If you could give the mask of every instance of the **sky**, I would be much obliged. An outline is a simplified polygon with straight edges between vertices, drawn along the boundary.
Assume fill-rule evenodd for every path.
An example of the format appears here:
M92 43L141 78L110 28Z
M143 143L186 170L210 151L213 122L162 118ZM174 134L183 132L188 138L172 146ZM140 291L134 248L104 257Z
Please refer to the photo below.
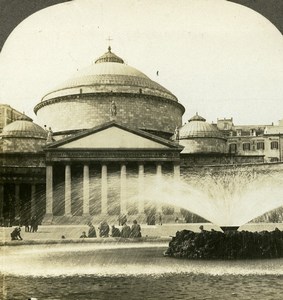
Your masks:
M265 18L249 8L223 0L143 0L76 0L47 8L32 15L17 26L7 40L0 54L0 102L8 104L20 111L24 111L37 122L33 109L43 96L77 72L90 64L107 50L109 43L107 39L111 37L110 43L114 53L123 58L126 63L142 72L171 91L186 108L183 118L183 124L197 112L211 122L216 122L218 118L233 118L235 124L272 124L283 118L283 39L281 33Z

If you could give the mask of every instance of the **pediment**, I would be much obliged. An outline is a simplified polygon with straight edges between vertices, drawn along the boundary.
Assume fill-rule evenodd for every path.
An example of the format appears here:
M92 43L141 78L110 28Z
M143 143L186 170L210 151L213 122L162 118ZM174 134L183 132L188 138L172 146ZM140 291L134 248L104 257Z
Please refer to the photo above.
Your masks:
M139 130L130 129L114 123L108 126L97 128L83 132L54 143L47 148L66 149L133 149L160 149L179 148L179 146L171 142L164 139L160 138Z

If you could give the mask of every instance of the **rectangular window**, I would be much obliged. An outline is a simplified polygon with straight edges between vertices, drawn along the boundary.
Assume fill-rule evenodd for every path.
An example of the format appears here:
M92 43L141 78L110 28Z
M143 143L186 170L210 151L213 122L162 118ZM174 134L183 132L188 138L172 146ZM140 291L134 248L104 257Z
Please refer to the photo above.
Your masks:
M272 143L271 141L271 149L278 149L279 147L279 145L277 141L273 141Z
M243 149L244 151L248 151L252 148L251 147L250 143L243 143Z
M237 144L230 144L229 147L230 153L235 153L237 150Z
M264 148L264 142L258 142L257 145L257 150L264 150L265 146Z

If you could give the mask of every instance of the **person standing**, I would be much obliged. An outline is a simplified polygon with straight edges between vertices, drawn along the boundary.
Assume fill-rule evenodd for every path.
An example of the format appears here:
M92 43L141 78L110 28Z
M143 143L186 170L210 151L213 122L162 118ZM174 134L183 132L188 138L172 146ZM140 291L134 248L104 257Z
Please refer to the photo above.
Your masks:
M158 216L159 225L162 225L162 215L160 212Z

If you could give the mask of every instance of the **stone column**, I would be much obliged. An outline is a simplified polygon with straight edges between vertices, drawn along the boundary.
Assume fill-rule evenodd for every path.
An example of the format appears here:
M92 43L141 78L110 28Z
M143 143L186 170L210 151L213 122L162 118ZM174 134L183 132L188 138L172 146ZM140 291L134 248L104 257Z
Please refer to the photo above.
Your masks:
M120 210L121 214L127 214L127 202L126 179L126 164L124 163L121 164L120 173Z
M20 205L20 186L21 185L17 184L15 186L15 219L18 220L20 219L20 208L21 210Z
M4 222L3 216L3 212L4 198L4 185L2 184L0 184L0 225L2 226Z
M108 197L108 191L107 174L107 166L106 164L102 164L101 175L101 214L107 215L108 213L107 201Z
M35 200L36 194L36 186L37 185L33 184L31 186L31 216L35 216L37 214L36 211L36 198Z
M174 162L174 191L178 191L178 183L180 180L180 162ZM174 206L174 213L179 216L180 214L180 206L176 206L175 208ZM174 197L177 197L176 193L175 192Z
M159 161L157 164L156 162L156 179L157 189L162 189L162 165ZM157 213L162 213L162 205L160 201L159 200L161 199L157 199L156 205Z
M65 165L65 216L70 216L72 215L71 210L71 166L69 165Z
M144 179L144 165L143 163L139 163L138 176L138 213L140 214L144 214Z
M89 205L90 195L89 178L89 165L87 165L85 164L83 168L83 215L89 215Z
M53 215L53 168L51 165L47 165L46 168L46 215Z

